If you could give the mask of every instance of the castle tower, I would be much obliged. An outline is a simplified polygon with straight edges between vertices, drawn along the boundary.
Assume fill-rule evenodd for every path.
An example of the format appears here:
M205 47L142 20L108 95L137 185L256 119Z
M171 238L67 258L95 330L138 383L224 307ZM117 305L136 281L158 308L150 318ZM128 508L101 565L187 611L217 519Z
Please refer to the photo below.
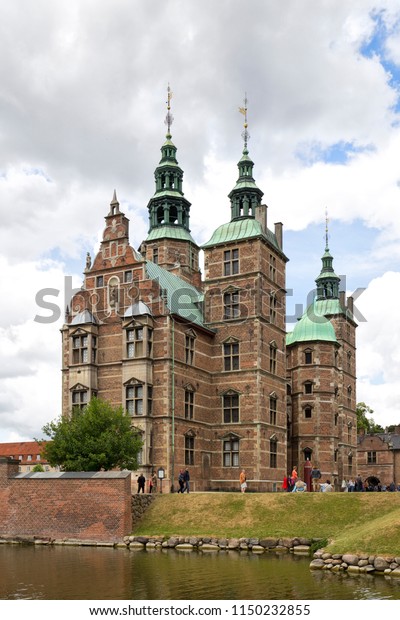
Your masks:
M252 487L259 490L275 490L280 486L286 467L286 437L285 324L285 265L287 260L282 250L282 225L276 224L274 233L267 226L267 206L261 203L263 193L257 186L253 177L253 163L248 153L247 102L245 98L245 106L240 109L245 118L243 137L244 145L242 156L238 164L239 176L236 184L229 195L231 206L231 220L215 230L208 242L203 245L205 260L205 320L207 327L215 331L213 350L214 369L213 384L211 391L215 433L214 452L221 455L214 469L214 484L220 488L231 488L233 480L237 484L240 469L245 468Z
M320 469L324 479L329 478L338 490L343 478L347 479L356 474L356 393L355 324L351 297L346 307L344 293L339 293L340 278L334 272L333 259L328 247L328 236L326 231L326 242L321 271L316 280L316 297L286 339L289 395L288 412L289 439L291 446L289 456L289 466L298 465L301 473L302 466L307 459Z
M200 286L199 255L199 248L190 234L190 202L184 197L183 188L183 173L176 158L176 146L172 143L171 128L173 117L170 111L172 94L168 85L167 112L166 121L167 127L166 140L161 148L161 159L155 171L155 193L148 203L149 221L149 229L147 237L140 247L140 251L146 259L152 261L162 267L197 286Z

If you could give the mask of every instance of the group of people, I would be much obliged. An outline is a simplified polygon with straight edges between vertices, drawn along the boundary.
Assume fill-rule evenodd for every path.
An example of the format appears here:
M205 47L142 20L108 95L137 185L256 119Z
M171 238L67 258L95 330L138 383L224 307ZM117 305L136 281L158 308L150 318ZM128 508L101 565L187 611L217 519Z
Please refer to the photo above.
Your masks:
M184 469L186 470L181 469L178 478L179 490L178 488L177 493L182 493L186 492L189 493L190 491L190 476L188 468Z
M343 479L341 486L342 491L347 492L373 492L377 491L380 492L384 491L393 492L400 490L400 485L396 486L393 481L388 485L382 484L379 480L375 479L367 478L363 483L361 476L357 476L355 480L350 479L347 481Z
M190 492L190 476L188 468L180 470L178 479L179 489L176 491L179 493ZM141 474L137 476L137 493L145 493L145 487L146 479L142 472ZM153 472L149 480L149 485L148 492L153 493L157 491L157 474Z
M294 466L291 474L284 477L282 485L282 490L288 492L304 492L308 491L306 482L300 479L298 475L297 466ZM311 478L312 490L315 492L330 492L334 490L330 480L328 479L323 483L320 482L321 476L321 472L317 467L313 467L311 471Z
M146 480L145 477L142 472L137 478L137 483L138 487L137 489L137 493L141 493L139 492L145 493L145 484ZM149 480L149 493L151 493L156 492L157 488L157 476L155 472L153 472Z

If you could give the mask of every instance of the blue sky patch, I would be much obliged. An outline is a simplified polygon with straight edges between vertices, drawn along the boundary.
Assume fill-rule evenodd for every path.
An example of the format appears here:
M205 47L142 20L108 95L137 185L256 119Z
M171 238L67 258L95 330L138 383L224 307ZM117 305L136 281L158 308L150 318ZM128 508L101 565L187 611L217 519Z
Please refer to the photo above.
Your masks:
M338 142L325 146L318 142L312 143L305 143L299 146L296 152L296 157L304 164L310 166L318 162L340 165L344 165L355 155L367 151L371 151L375 150L373 145L358 146L351 142L339 141Z
M372 12L371 17L375 24L373 33L369 40L362 45L360 49L360 53L367 58L377 57L385 71L389 77L388 83L397 93L397 102L393 108L395 112L400 112L400 66L396 64L387 57L386 42L389 36L399 36L400 23L396 22L389 27L385 21L385 10Z

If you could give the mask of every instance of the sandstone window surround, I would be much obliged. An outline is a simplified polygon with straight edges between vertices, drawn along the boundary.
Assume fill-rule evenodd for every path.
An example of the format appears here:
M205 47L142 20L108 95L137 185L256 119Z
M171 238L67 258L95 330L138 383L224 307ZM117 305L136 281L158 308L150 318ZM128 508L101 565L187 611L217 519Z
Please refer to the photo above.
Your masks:
M270 468L277 468L277 455L278 451L277 447L278 445L278 441L276 436L275 434L271 436L270 441Z
M275 341L274 340L269 343L270 370L270 373L275 374L276 374L277 364L277 345Z
M312 462L312 455L313 451L312 448L311 448L307 446L303 449L303 453L304 457L303 456L305 463L308 459L309 462Z
M194 419L194 405L195 391L192 385L190 384L185 386L184 403L184 411L185 419L190 419L190 420Z
M128 414L133 417L136 416L148 416L152 415L153 393L153 389L151 385L142 382L134 378L133 378L124 384L125 394L125 408Z
M304 387L304 393L309 395L313 393L313 382L311 381L307 381L303 383Z
M222 344L223 350L223 370L228 372L230 371L239 370L240 366L239 347L239 341L234 338L230 338Z
M224 312L223 316L224 320L235 319L240 317L240 294L238 289L231 288L223 294L223 304Z
M196 333L193 330L188 330L185 335L185 363L191 366L194 364L195 350Z
M307 420L308 419L312 418L312 409L313 409L311 405L308 404L304 406L304 416Z
M271 324L275 324L276 320L277 308L278 303L276 293L275 291L271 291L269 298L270 298L269 318Z
M277 396L275 392L272 392L269 397L269 402L270 424L272 425L276 425L277 421Z
M185 447L185 466L191 466L195 465L195 433L192 431L188 431L185 435L184 439Z
M222 442L223 454L222 453L223 461L223 467L239 467L239 458L240 450L239 452L240 444L240 440L238 436L232 434L232 435L225 437Z
M86 407L89 402L91 397L95 397L97 394L97 392L88 388L88 387L81 384L77 384L70 389L71 407L72 409L77 408L82 410Z
M276 257L272 254L270 254L270 263L269 268L270 278L274 283L276 280Z
M353 454L351 449L348 454L348 471L349 475L351 475L353 471Z
M223 270L223 275L228 276L235 275L239 273L239 249L236 248L234 249L224 251Z
M124 272L124 282L127 283L131 283L133 280L133 274L132 270L128 270Z
M313 363L313 353L312 349L305 349L304 352L304 362L307 366L308 365Z
M88 340L89 338L87 334L82 336L77 336L73 337L73 363L88 363L89 359L88 350Z
M225 424L234 423L239 423L239 393L233 390L229 390L229 391L222 395L223 409L223 421Z
M125 347L124 358L131 359L147 357L151 357L153 348L153 329L148 325L136 321L128 323L124 327L124 331Z
M351 443L352 435L353 426L351 422L348 422L348 443Z

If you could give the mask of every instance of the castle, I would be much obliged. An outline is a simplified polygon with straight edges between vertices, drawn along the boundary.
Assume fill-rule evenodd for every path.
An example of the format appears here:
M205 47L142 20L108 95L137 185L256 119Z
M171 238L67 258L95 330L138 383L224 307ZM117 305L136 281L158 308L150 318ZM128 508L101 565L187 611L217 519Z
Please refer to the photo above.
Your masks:
M243 109L245 115L244 148L238 164L238 181L229 194L230 218L200 247L190 233L190 203L183 194L183 171L179 165L171 133L170 100L168 96L167 134L155 172L155 192L148 204L149 232L137 251L129 244L129 221L121 211L115 191L107 215L100 249L93 261L88 253L82 289L73 296L62 331L62 369L63 415L68 415L73 407L84 407L94 395L124 407L144 440L139 466L147 478L161 466L165 471L165 490L176 484L179 469L189 467L193 490L237 490L240 470L245 469L251 490L277 491L285 474L296 464L301 476L303 463L308 459L336 483L355 475L356 437L356 375L355 324L350 297L347 307L333 268L333 259L326 243L315 299L290 333L286 334L285 315L285 257L281 222L268 229L266 205L262 203L263 194L253 178L253 163L247 147L247 108ZM204 252L204 278L199 269L199 252Z

